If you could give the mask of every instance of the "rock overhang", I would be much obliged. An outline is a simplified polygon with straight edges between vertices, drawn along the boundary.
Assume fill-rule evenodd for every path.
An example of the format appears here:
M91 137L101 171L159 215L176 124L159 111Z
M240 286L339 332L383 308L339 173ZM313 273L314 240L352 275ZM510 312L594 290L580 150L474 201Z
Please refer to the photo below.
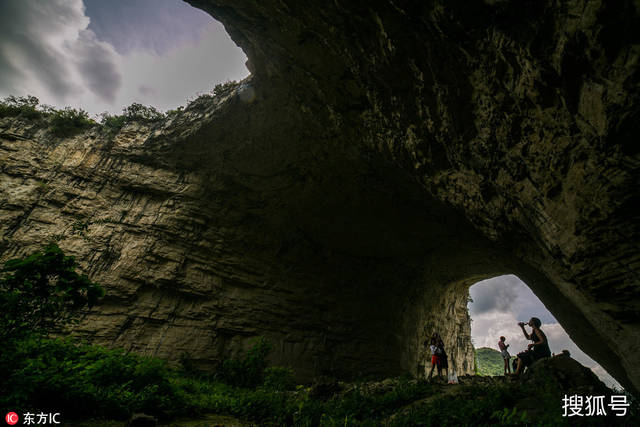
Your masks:
M462 2L410 2L405 5L337 3L320 8L311 2L192 1L224 23L231 36L248 54L253 75L246 82L255 92L252 102L242 101L238 90L166 125L159 134L140 129L133 145L117 144L100 154L68 145L61 150L80 152L87 169L74 177L91 183L110 202L103 207L120 213L108 240L92 242L70 239L66 244L83 258L120 296L84 324L103 341L175 359L171 347L188 349L203 361L213 360L246 345L246 337L264 334L277 340L275 359L291 364L304 374L413 371L420 358L424 327L442 328L447 341L468 333L465 293L474 280L511 272L524 279L562 323L575 341L629 389L637 390L638 300L638 221L629 207L638 196L637 154L627 149L636 132L628 119L638 107L637 41L625 34L611 42L612 26L628 27L639 18L633 3L570 2L565 6L528 1L525 14L514 2L479 2L472 10ZM30 226L26 219L5 230L6 246L17 248L26 241L20 230L43 234L43 226ZM99 210L52 194L48 203L65 205L74 215L99 215ZM132 167L113 170L89 159L112 159L114 155ZM460 370L469 357L470 342L457 349ZM136 176L163 174L163 179L118 185L117 181L139 181ZM197 336L196 343L183 341L189 334ZM125 315L123 303L135 307ZM52 223L72 222L59 216Z

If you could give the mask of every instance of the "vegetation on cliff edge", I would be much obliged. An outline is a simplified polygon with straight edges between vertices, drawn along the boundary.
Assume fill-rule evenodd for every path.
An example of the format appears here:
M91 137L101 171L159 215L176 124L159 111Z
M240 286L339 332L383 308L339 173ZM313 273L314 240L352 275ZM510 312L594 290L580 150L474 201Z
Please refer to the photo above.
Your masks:
M94 126L98 126L108 136L112 136L118 133L126 124L134 122L149 123L160 121L167 117L171 117L183 112L185 108L181 106L175 109L169 110L164 114L152 106L146 106L139 103L134 103L124 108L121 114L110 114L105 112L95 119L90 118L88 113L82 109L68 107L57 109L51 106L41 104L37 97L29 95L24 97L8 96L0 101L0 118L13 117L35 120L46 120L53 135L57 137L70 137ZM196 100L189 102L194 105L200 100L207 98L214 98L227 96L240 84L235 81L229 81L215 85L211 92L200 95Z

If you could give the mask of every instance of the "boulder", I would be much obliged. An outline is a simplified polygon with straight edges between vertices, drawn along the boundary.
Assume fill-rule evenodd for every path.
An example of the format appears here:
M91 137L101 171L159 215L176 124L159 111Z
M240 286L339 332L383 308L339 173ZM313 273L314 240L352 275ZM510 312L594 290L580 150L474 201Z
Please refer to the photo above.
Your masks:
M542 388L547 387L551 384L557 385L558 389L568 394L591 395L603 395L611 392L604 383L594 374L592 370L584 366L571 357L563 356L557 356L538 360L529 367L527 369L521 377L521 383L529 387L536 388Z

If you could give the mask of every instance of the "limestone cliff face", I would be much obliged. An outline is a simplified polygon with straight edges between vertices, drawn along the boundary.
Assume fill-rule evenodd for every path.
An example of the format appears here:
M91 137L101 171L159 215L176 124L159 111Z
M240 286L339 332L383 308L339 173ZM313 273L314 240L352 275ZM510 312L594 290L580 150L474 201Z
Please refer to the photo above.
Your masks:
M185 350L206 365L243 346L255 335L267 335L276 343L275 360L295 366L302 375L413 372L424 360L422 341L437 328L454 354L459 373L472 369L467 320L463 316L467 288L477 280L510 272L525 280L560 321L573 339L623 384L636 391L640 385L638 251L638 119L639 5L631 1L513 1L345 2L191 0L220 20L249 57L252 77L227 97L202 102L172 120L152 127L127 127L111 142L92 132L59 142L31 123L2 121L1 173L2 259L27 251L49 236L78 256L96 279L108 286L109 296L102 308L88 315L82 329L95 340L175 359Z

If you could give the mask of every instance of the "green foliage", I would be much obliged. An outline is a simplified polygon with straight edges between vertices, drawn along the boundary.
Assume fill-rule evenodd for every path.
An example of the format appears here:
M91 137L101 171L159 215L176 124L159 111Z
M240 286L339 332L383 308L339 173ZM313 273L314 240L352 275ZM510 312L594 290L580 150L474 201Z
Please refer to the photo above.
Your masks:
M295 389L295 383L293 375L293 371L291 368L278 366L268 367L264 370L264 379L263 384L265 388L277 391L283 391Z
M225 96L227 95L233 90L239 86L239 83L235 81L227 81L227 82L216 84L213 89L212 92L215 97Z
M4 391L0 396L0 406L27 410L35 407L41 410L68 413L78 417L101 416L124 418L135 412L148 412L163 416L185 403L172 382L164 361L125 354L122 350L113 350L83 345L76 345L69 341L28 337L20 340L13 340L0 355L0 364L3 368L3 374L0 378L0 388Z
M100 115L100 123L103 127L103 129L107 134L112 135L116 134L126 123L126 117L123 115L111 115L105 112Z
M184 107L182 106L180 106L175 109L171 109L166 111L165 115L168 117L170 117L178 114L184 111Z
M76 265L74 258L66 256L56 244L50 244L43 249L24 258L8 260L0 271L4 275L0 280L0 338L3 342L8 339L27 332L46 333L63 324L72 320L77 316L78 310L86 306L92 307L105 293L99 285L90 281L86 275L80 275L75 271Z
M129 106L124 108L122 115L111 115L106 112L102 113L100 117L100 122L105 132L109 135L114 135L123 127L128 123L137 121L147 123L162 120L165 116L152 106L145 106L139 103L134 103Z
M271 349L271 345L269 341L262 337L260 337L243 357L224 360L220 365L216 373L216 378L228 384L240 387L254 387L263 383L265 370L267 366L266 358Z
M39 102L38 98L28 95L30 96L22 97L9 96L0 101L0 118L5 117L15 117L17 116L31 119L35 119L41 117L41 112L37 109Z
M512 409L504 408L501 410L494 411L492 415L491 414L491 419L496 420L498 424L511 426L513 425L517 426L526 424L527 420L527 415L526 411L518 412L514 406Z
M54 110L51 114L50 119L51 131L55 136L64 137L72 136L94 125L94 121L90 119L87 112L81 109L76 110L67 106L64 110Z
M402 379L390 388L377 389L363 383L328 400L314 399L309 389L299 386L293 391L288 390L291 370L287 368L265 368L263 384L254 388L236 387L201 374L189 375L183 370L171 370L161 360L127 354L123 351L75 344L68 340L36 338L32 336L10 342L0 353L0 366L4 367L0 380L0 407L9 407L19 413L34 408L44 411L61 412L81 418L98 417L125 419L135 412L143 412L164 418L187 414L194 415L211 413L232 415L259 425L341 426L372 425L396 425L401 426L428 425L451 426L526 425L567 425L567 419L561 417L561 393L553 382L531 389L522 387L516 383L490 386L456 386L451 390L421 381ZM532 418L517 406L524 399L532 400L540 411ZM624 419L623 425L637 425L638 418L633 403L630 415ZM254 344L255 354L265 354L264 339ZM592 418L597 424L604 418ZM185 354L183 360L191 359Z
M236 88L241 84L235 81L228 81L224 83L216 84L213 89L209 92L201 94L195 99L189 102L189 109L198 109L202 110L208 106L210 101L214 99L224 97L229 95ZM167 111L167 115L171 114Z
M475 350L475 356L477 369L476 374L486 376L499 376L504 374L504 364L502 356L499 351L489 348L484 347Z
M392 425L427 425L450 426L464 426L493 425L492 417L495 413L511 407L515 404L516 389L508 386L481 387L477 386L462 386L461 391L454 395L438 397L426 404L417 406L406 413L396 417Z
M139 103L134 103L129 106L123 109L123 115L127 122L136 121L151 122L161 120L164 118L164 115L155 108L151 106L145 106Z
M4 275L0 280L0 337L3 341L27 332L45 333L77 317L79 308L94 306L105 293L98 283L91 282L87 276L76 273L76 264L74 258L66 256L56 244L50 244L43 249L24 258L8 260L0 271Z

